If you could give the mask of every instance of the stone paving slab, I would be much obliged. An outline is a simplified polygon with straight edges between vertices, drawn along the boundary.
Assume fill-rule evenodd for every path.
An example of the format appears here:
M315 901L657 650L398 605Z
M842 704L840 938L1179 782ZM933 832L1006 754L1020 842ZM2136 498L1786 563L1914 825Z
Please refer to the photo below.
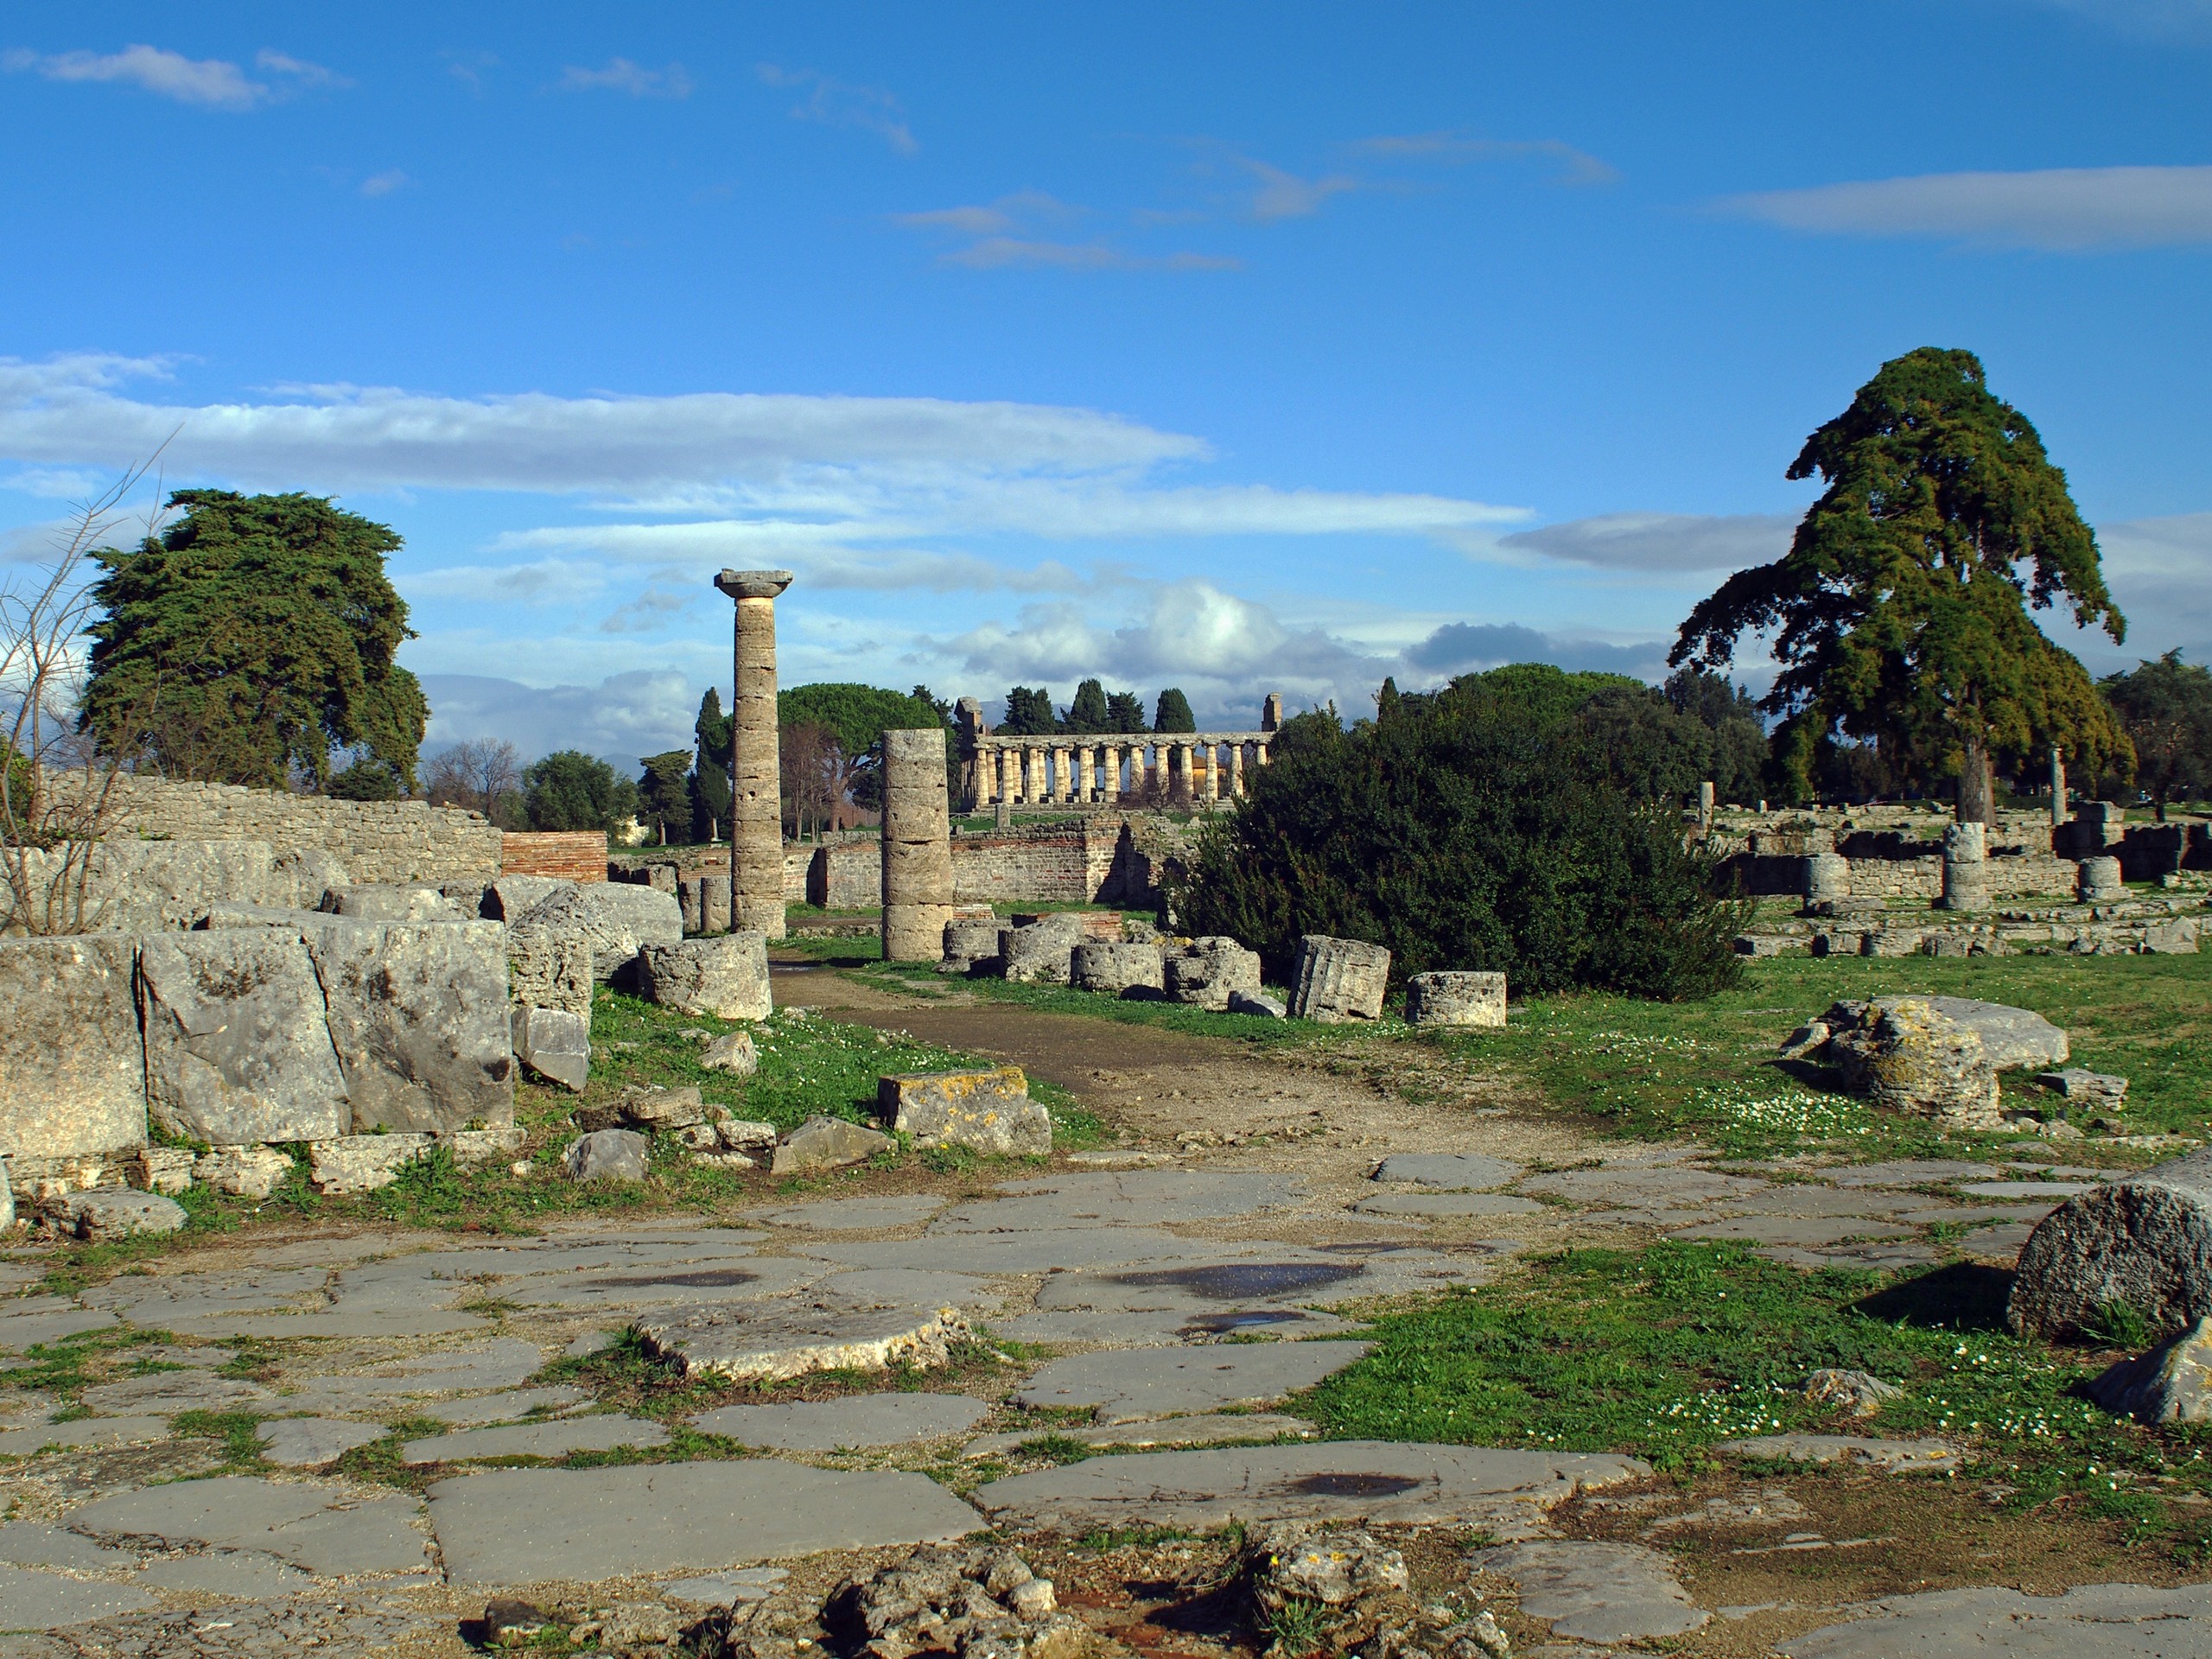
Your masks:
M1015 1230L1062 1230L1085 1225L1159 1225L1237 1218L1295 1204L1304 1196L1303 1184L1293 1177L1261 1173L1156 1169L1106 1173L1071 1173L1000 1183L1007 1198L963 1204L939 1216L930 1226L931 1235Z
M1227 1406L1268 1404L1357 1362L1370 1348L1360 1342L1319 1341L1103 1351L1064 1357L1045 1365L1014 1397L1024 1408L1096 1408L1098 1421L1111 1423L1205 1413Z
M1835 1217L1895 1219L1904 1211L1929 1206L1932 1202L1925 1194L1876 1188L1838 1188L1802 1183L1777 1184L1764 1192L1726 1203L1724 1208L1732 1214L1802 1217Z
M322 1576L418 1570L425 1566L425 1539L410 1522L422 1512L416 1500L398 1495L356 1499L337 1488L251 1477L218 1477L136 1490L95 1500L63 1517L68 1528L93 1535L152 1539L171 1547L205 1545L257 1550L289 1560Z
M1072 1531L1135 1524L1210 1529L1236 1522L1305 1518L1395 1523L1483 1526L1495 1536L1517 1539L1541 1523L1544 1511L1577 1492L1649 1478L1649 1466L1633 1458L1370 1441L1338 1441L1305 1445L1141 1453L1096 1459L987 1483L972 1496L996 1524Z
M969 1442L963 1454L972 1459L1003 1455L1026 1443L1048 1436L1069 1438L1091 1446L1141 1448L1204 1446L1231 1442L1265 1442L1290 1436L1310 1440L1320 1432L1306 1420L1281 1414L1253 1412L1238 1414L1211 1414L1116 1425L1040 1426L1020 1432L982 1435Z
M2016 1260L2034 1230L2033 1224L2021 1223L1990 1228L1967 1235L1957 1242L1957 1248L1967 1255L2010 1261Z
M150 1563L138 1574L138 1582L153 1588L250 1601L279 1599L315 1586L315 1576L276 1557L253 1551L223 1551L206 1555L173 1557Z
M1083 1344L1126 1348L1172 1346L1239 1334L1301 1339L1351 1332L1362 1327L1335 1315L1307 1309L1262 1306L1200 1312L1177 1308L1136 1310L1046 1309L995 1323L992 1329L1009 1338L1025 1343Z
M1754 1253L1767 1260L1809 1271L1832 1267L1856 1269L1888 1269L1927 1264L1937 1261L1940 1253L1931 1246L1910 1242L1890 1242L1820 1249L1796 1246L1765 1246L1757 1248Z
M620 1446L655 1446L667 1443L668 1433L662 1426L619 1414L601 1414L502 1427L474 1428L405 1442L402 1451L403 1461L411 1465L507 1457L559 1458L577 1451L606 1451Z
M2098 1183L2056 1180L2048 1181L1999 1181L1967 1182L1960 1185L1959 1191L1965 1195L1986 1198L2060 1200L2094 1190Z
M852 1269L840 1272L820 1287L825 1293L855 1305L957 1306L970 1310L993 1310L1003 1303L1005 1296L982 1276L930 1269L901 1267Z
M56 1567L79 1572L96 1573L120 1567L135 1567L139 1558L134 1552L103 1546L79 1534L58 1527L30 1522L16 1522L0 1527L0 1562L25 1567Z
M0 1630L35 1630L87 1623L137 1611L152 1605L154 1598L138 1586L81 1580L32 1569L0 1566Z
M330 1274L327 1268L254 1267L238 1270L176 1273L161 1276L119 1278L83 1292L79 1299L89 1306L115 1309L131 1322L144 1326L172 1326L232 1314L321 1307Z
M1987 1177L1992 1165L1953 1160L1898 1160L1817 1171L1822 1179L1845 1188L1878 1187L1906 1188Z
M1554 1635L1609 1644L1676 1635L1704 1627L1712 1615L1696 1607L1675 1577L1669 1558L1656 1549L1640 1544L1542 1539L1476 1551L1468 1556L1469 1566L1515 1580L1522 1612L1551 1622Z
M1760 1215L1739 1217L1709 1222L1676 1231L1674 1236L1701 1239L1733 1240L1820 1249L1856 1240L1892 1240L1911 1236L1909 1229L1864 1218Z
M564 1385L505 1390L450 1400L427 1402L414 1408L420 1414L460 1428L520 1421L534 1411L563 1411L585 1403L591 1396L581 1389Z
M385 1431L382 1425L317 1417L304 1417L264 1421L257 1431L265 1460L287 1467L312 1467L332 1462L349 1451L384 1437Z
M1960 1467L1961 1455L1956 1447L1938 1440L1899 1440L1845 1435L1790 1433L1721 1442L1716 1449L1741 1456L1799 1462L1854 1464L1891 1473L1949 1473Z
M758 1567L689 1577L659 1586L657 1592L664 1600L700 1607L721 1607L766 1599L789 1576L787 1569Z
M1562 1171L1529 1178L1520 1184L1524 1192L1546 1193L1582 1204L1630 1208L1660 1205L1677 1207L1722 1200L1739 1200L1766 1193L1769 1183L1700 1169L1605 1166L1593 1169Z
M324 1395L372 1400L395 1399L412 1395L508 1389L519 1386L543 1367L544 1356L534 1343L506 1337L485 1344L445 1350L382 1363L365 1372L297 1378L296 1382L302 1389L311 1387Z
M828 1452L846 1446L868 1447L933 1440L968 1431L988 1412L988 1402L963 1395L894 1392L815 1402L794 1402L764 1406L731 1405L693 1418L694 1427L753 1446L778 1450Z
M864 1268L912 1268L980 1274L1030 1274L1174 1260L1205 1247L1156 1228L1131 1225L1091 1225L949 1235L927 1234L916 1240L805 1245L801 1253L810 1257Z
M633 1327L651 1356L675 1362L684 1375L711 1375L732 1380L777 1380L827 1370L881 1370L903 1359L942 1361L947 1344L965 1334L966 1326L956 1310L936 1307L872 1307L812 1301L750 1308L683 1310L639 1319Z
M29 1456L48 1446L69 1448L99 1447L152 1442L168 1438L169 1431L168 1418L152 1415L84 1419L0 1433L0 1455Z
M451 1583L460 1586L522 1586L554 1580L594 1581L629 1573L715 1568L795 1557L823 1550L953 1541L983 1524L973 1509L930 1479L911 1473L827 1471L772 1458L588 1470L500 1470L436 1482L429 1491L429 1513Z
M1360 1200L1351 1207L1363 1213L1422 1217L1525 1216L1543 1213L1546 1206L1532 1199L1502 1194L1475 1192L1433 1192L1380 1193Z
M828 1200L756 1212L756 1217L776 1226L820 1230L853 1230L895 1228L919 1224L944 1207L947 1200L941 1195L917 1194Z
M619 1308L687 1305L703 1306L788 1294L818 1281L825 1272L819 1263L804 1259L752 1256L741 1265L681 1263L628 1267L603 1272L538 1275L499 1282L497 1293L504 1299L531 1308Z
M1962 1653L1999 1659L2212 1659L2212 1585L2154 1587L2130 1583L2077 1586L2059 1596L2031 1596L2009 1587L1976 1587L1896 1597L1872 1605L1862 1616L1784 1641L1777 1648L1790 1659L1948 1659Z
M116 1326L117 1315L105 1311L65 1307L51 1312L14 1313L0 1318L0 1348L22 1351L39 1344L52 1342L82 1332Z
M272 1390L246 1380L212 1376L200 1370L152 1372L85 1389L80 1397L87 1408L100 1414L157 1413L166 1414L191 1410L227 1411L273 1400Z
M1503 1185L1519 1179L1525 1172L1522 1166L1479 1154L1397 1154L1381 1161L1371 1178L1379 1182L1404 1182L1450 1190L1472 1192Z

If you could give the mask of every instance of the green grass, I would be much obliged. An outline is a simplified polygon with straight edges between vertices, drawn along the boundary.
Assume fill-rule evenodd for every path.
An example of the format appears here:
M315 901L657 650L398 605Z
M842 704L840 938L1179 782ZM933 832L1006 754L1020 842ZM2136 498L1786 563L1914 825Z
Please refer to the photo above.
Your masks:
M2047 1503L2165 1527L2158 1495L2212 1488L2211 1433L2188 1426L2147 1428L2113 1417L2080 1396L2078 1386L2117 1356L2015 1338L2002 1325L2005 1274L1958 1263L1896 1278L1834 1269L1809 1274L1762 1260L1738 1244L1669 1242L1637 1250L1579 1250L1541 1259L1514 1285L1478 1288L1376 1323L1370 1356L1316 1389L1308 1402L1331 1436L1630 1453L1669 1471L1700 1466L1718 1441L1788 1431L1942 1436L1966 1449L1977 1473L2018 1487L2017 1504ZM1828 1367L1864 1370L1904 1389L1870 1419L1848 1419L1807 1402L1798 1392L1811 1370Z
M22 1361L0 1371L0 1386L48 1392L73 1403L82 1389L99 1378L109 1363L137 1346L174 1344L177 1338L167 1331L106 1328L77 1333L29 1347Z
M1778 1062L1774 1051L1791 1029L1839 999L1910 993L1967 996L2030 1007L2066 1028L2074 1040L2071 1064L2129 1077L2132 1084L2122 1118L2131 1132L2212 1134L2212 954L2199 956L1963 958L1778 958L1747 964L1742 986L1700 1003L1658 1004L1606 995L1549 996L1515 1006L1505 1030L1422 1036L1449 1059L1473 1067L1502 1065L1528 1078L1552 1105L1585 1114L1623 1135L1653 1138L1692 1132L1730 1153L1749 1156L1822 1147L1859 1157L2005 1155L2018 1151L2017 1137L1944 1135L1922 1122L1877 1112L1837 1091L1834 1075ZM2063 1103L2017 1071L2004 1076L2007 1102L2049 1113ZM2066 1145L2068 1160L2097 1157L2095 1140ZM2118 1149L2116 1161L2144 1162L2144 1156Z
M172 1432L181 1436L214 1440L221 1446L222 1464L209 1473L259 1472L263 1469L258 1429L260 1419L251 1413L192 1410L178 1413L169 1420Z

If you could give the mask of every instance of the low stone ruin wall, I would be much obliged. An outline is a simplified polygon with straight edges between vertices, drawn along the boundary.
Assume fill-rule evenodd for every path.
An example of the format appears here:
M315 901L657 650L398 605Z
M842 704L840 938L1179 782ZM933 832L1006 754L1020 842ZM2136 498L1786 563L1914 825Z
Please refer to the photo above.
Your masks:
M494 879L502 870L502 832L477 812L414 802L359 802L209 783L178 782L149 776L130 776L117 779L118 813L111 839L144 838L205 842L261 841L283 849L314 848L338 856L353 881L364 884L417 882L436 885Z

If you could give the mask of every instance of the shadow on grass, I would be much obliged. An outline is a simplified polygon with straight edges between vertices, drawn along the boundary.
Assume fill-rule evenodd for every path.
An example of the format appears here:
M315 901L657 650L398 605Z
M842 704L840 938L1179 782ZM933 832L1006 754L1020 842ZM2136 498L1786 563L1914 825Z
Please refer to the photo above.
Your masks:
M1957 1262L1893 1285L1853 1305L1855 1311L1888 1324L1965 1332L2007 1331L2005 1316L2013 1276L2010 1271L1986 1265Z

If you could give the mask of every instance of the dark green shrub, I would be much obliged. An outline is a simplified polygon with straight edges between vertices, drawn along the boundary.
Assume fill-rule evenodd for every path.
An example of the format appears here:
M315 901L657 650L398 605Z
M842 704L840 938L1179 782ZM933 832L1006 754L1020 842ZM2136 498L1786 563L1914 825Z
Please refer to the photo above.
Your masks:
M1439 693L1401 698L1388 718L1343 732L1331 715L1304 715L1285 724L1268 767L1247 774L1252 792L1236 814L1211 829L1172 897L1179 928L1193 934L1230 934L1259 950L1272 976L1286 974L1303 932L1362 939L1391 949L1395 980L1431 969L1503 969L1517 994L1597 988L1665 1000L1701 996L1733 984L1740 970L1732 937L1745 923L1739 907L1713 897L1713 861L1687 843L1678 807L1635 799L1610 775L1614 769L1573 722L1529 721L1525 704L1474 677Z

